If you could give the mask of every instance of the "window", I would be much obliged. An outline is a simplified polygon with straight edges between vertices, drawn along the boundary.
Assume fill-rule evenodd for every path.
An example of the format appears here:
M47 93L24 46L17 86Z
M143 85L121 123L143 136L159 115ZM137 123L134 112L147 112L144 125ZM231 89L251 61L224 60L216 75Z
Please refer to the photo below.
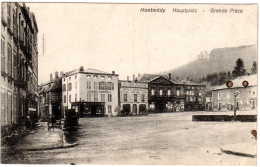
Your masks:
M98 94L94 94L94 101L98 101Z
M69 80L71 80L71 77L69 77Z
M64 95L64 103L66 103L66 95Z
M145 102L145 95L143 93L141 97L142 98L142 102Z
M94 79L98 79L98 76L96 75L94 75Z
M14 55L13 64L13 73L14 79L17 79L17 53L15 51L12 53L14 53L13 57Z
M6 60L5 55L5 40L2 36L1 43L1 71L5 72L5 58Z
M10 44L8 44L8 57L7 62L8 60L7 64L8 70L8 75L11 76L12 76L12 48Z
M202 93L199 93L199 96L202 96Z
M151 95L154 95L154 89L151 90Z
M112 90L114 90L114 83L112 83Z
M77 75L75 75L75 79L77 79Z
M176 96L180 96L180 88L176 88Z
M91 89L91 81L87 81L87 89Z
M91 75L88 75L86 76L88 80L89 79L91 78Z
M124 101L127 102L127 94L124 94Z
M108 102L112 102L112 94L108 94Z
M97 90L98 88L98 82L94 82L94 89Z
M91 101L91 93L87 93L87 101Z
M72 89L72 83L69 83L68 86L68 91L71 91Z
M63 89L62 87L64 93L65 90L66 92L66 84L63 84Z
M77 82L75 82L75 89L77 89Z
M105 99L105 94L101 94L101 101L103 101L104 103Z
M69 95L69 102L71 102L71 95Z
M167 90L169 91L167 93L169 97L171 94L171 90Z
M105 76L101 76L101 79L105 79Z
M105 82L99 82L99 90L105 90Z
M163 92L161 88L159 92L160 94L161 97L163 94Z
M77 102L77 94L75 94L75 102Z
M110 82L107 83L107 88L108 90L112 90L112 83Z
M134 102L137 102L137 94L134 94Z
M108 108L108 113L112 113L112 106L109 105Z
M108 80L111 80L112 79L111 76L108 76Z
M220 93L218 93L217 96L218 96L218 100L220 100Z

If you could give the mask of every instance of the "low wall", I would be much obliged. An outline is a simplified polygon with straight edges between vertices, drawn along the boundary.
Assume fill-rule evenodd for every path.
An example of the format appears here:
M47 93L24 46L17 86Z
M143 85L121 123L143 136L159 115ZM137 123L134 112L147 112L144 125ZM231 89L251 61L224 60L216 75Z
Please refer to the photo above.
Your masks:
M256 122L257 120L257 115L237 115L235 119L233 115L193 115L192 117L192 121L232 121L234 120L244 122Z

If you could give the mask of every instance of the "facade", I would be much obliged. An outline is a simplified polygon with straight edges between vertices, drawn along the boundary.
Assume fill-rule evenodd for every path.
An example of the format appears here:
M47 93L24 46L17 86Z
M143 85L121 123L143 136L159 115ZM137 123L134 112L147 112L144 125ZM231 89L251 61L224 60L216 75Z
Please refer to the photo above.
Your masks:
M119 81L119 93L120 107L121 111L127 115L131 114L132 115L139 115L145 112L148 108L148 85L147 83L143 83L137 82L134 80L132 82L130 81Z
M65 113L66 109L74 109L78 112L81 117L90 116L99 116L116 115L115 110L119 106L118 94L119 96L118 87L118 75L113 71L112 73L108 73L101 71L93 69L88 69L84 70L84 67L80 67L80 68L67 73L63 76L62 81L62 97L63 113Z
M148 83L148 94L149 110L155 112L165 112L192 111L205 110L205 99L206 101L205 93L205 89L206 85L201 84L197 84L189 82L179 82L175 80L171 77L171 74L167 75L159 75L146 74L140 75L136 79L140 82L144 82Z
M56 119L60 119L62 116L62 104L61 106L62 98L62 80L63 74L61 71L60 76L58 76L58 72L55 72L55 77L54 79L51 73L50 76L50 81L45 83L41 84L39 90L39 116L43 118L45 118L49 115L54 115Z
M30 109L36 110L38 107L38 93L37 95L38 87L38 59L37 38L38 30L36 20L34 15L24 4L16 3L2 2L1 24L1 88L1 126L19 124L24 121Z
M231 88L227 88L226 85L222 85L213 89L212 92L212 103L213 111L229 111L234 109L235 106L238 110L246 111L249 110L256 110L257 108L257 76L255 73L255 75L240 77L232 81L233 82L233 86ZM248 81L249 85L248 87L244 88L242 85L243 80L244 81ZM236 98L236 103L234 104L235 100L234 97L234 93L238 93L238 95Z
M185 97L185 111L196 111L205 110L206 93L205 89L206 85L198 84L191 84L189 83L184 85Z
M159 112L164 112L183 111L184 109L184 95L183 86L175 84L171 80L166 78L162 76L152 80L148 83L148 92L149 105L150 111Z

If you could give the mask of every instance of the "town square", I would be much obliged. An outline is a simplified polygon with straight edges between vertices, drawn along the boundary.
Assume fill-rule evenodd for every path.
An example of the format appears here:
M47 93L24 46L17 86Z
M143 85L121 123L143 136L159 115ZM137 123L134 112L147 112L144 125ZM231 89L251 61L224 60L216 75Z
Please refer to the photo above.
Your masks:
M38 3L2 2L1 51L1 164L55 164L78 165L86 164L101 165L180 165L255 166L257 159L258 61L257 51L257 5L253 4L238 5L212 4L130 4L66 3Z

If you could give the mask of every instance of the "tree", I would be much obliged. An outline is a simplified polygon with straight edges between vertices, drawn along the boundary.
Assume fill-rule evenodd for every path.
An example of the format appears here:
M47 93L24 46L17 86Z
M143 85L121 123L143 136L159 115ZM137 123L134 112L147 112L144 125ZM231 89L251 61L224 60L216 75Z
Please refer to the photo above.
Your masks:
M232 74L234 77L238 77L241 76L246 75L246 69L245 69L243 60L240 58L238 58L236 62L236 66L235 64L234 69L232 72Z
M256 74L257 72L257 64L255 60L252 65L251 72L251 74Z

